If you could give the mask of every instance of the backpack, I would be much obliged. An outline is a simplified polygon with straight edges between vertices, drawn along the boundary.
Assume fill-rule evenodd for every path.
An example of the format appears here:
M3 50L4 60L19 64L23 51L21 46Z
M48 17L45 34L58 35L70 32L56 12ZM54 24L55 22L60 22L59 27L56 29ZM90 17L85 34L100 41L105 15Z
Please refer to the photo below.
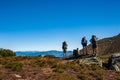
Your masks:
M87 44L87 40L83 38L82 39L81 43L83 44Z
M92 38L91 41L92 44L96 44L97 40L96 42L96 38Z
M67 49L67 43L63 42L63 46L62 47L63 49Z

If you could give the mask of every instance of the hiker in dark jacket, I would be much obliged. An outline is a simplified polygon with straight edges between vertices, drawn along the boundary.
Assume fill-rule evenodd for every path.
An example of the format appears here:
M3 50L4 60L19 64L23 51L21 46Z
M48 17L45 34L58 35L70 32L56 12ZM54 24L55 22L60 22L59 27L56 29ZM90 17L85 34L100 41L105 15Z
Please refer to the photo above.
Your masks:
M97 56L98 54L98 48L97 41L97 37L94 35L92 35L92 37L90 41L92 44L93 55Z
M73 56L78 57L79 55L79 48L75 49L73 51Z
M83 54L88 54L87 49L87 42L86 37L83 37L81 41L81 43L83 47Z
M64 52L63 57L66 57L67 49L68 45L66 41L64 41L62 45L63 52L63 54Z

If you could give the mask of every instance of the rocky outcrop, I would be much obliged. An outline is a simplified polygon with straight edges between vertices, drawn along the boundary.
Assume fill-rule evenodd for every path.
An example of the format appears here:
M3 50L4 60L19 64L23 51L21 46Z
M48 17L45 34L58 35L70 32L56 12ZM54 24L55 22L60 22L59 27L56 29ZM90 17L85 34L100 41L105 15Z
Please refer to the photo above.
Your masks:
M120 72L120 53L116 54L114 54L110 56L108 61L108 65L110 69L113 69Z
M90 57L88 58L81 59L79 60L79 64L94 65L97 65L101 67L102 67L103 62L100 58L94 57Z

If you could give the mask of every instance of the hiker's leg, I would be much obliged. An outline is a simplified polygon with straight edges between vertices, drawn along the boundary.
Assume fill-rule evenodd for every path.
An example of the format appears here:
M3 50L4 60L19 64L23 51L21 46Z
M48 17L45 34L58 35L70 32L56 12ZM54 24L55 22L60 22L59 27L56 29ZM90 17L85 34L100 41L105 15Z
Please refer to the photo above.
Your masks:
M67 49L65 49L65 56L66 58Z
M63 57L65 57L65 49L62 51L64 52Z
M93 47L93 54L95 54L95 51Z
M93 44L92 47L93 53L91 54L95 54L95 48Z
M65 54L65 59L66 57L66 52Z
M98 56L98 48L95 49L96 56Z
M84 53L84 45L83 47L83 55Z
M86 47L86 54L88 54L87 47L86 45L85 49Z

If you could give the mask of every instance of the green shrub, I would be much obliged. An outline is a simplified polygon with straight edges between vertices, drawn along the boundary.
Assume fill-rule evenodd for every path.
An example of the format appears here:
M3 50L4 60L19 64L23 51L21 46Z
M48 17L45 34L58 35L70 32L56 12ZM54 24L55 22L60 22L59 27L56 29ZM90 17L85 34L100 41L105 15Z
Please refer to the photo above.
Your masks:
M12 56L16 56L16 53L11 50L7 49L4 49L0 48L0 56L5 57Z
M24 66L20 63L8 63L4 66L7 68L11 69L13 71L21 71L22 70L22 66Z
M41 67L46 67L47 65L48 64L44 61L38 61L36 62L38 66L39 65Z

